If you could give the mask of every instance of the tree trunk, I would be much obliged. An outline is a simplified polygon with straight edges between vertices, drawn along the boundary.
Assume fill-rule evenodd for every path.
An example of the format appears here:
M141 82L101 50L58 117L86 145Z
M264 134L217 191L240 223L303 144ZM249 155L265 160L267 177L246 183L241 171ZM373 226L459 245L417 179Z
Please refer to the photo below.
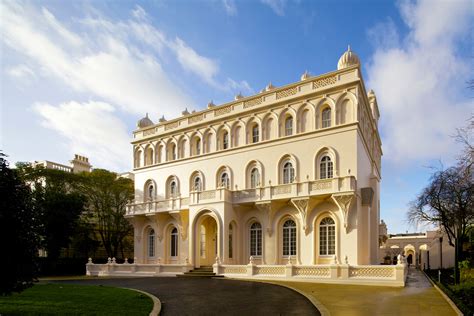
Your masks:
M459 237L454 240L455 242L455 249L454 276L454 282L455 284L459 284L460 282L459 263L460 247L462 247L462 243L459 239Z

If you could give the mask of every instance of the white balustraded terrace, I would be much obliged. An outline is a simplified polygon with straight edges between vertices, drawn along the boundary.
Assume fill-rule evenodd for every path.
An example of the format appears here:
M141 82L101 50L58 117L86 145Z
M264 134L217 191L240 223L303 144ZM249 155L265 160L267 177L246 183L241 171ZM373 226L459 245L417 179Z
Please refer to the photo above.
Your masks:
M293 198L306 197L313 197L343 193L351 193L357 191L357 182L354 176L347 176L328 179L299 182L286 184L262 186L254 189L232 190L223 187L212 190L200 191L191 192L189 197L175 197L167 199L128 204L126 214L129 216L142 214L175 211L186 209L190 206L208 203L225 202L236 204L249 204L259 202L282 200Z

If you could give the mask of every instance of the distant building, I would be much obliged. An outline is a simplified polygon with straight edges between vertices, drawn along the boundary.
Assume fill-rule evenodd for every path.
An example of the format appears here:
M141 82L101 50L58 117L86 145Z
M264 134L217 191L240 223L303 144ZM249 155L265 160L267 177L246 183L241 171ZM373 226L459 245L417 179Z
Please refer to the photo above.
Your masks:
M386 225L382 220L381 226L385 224L385 241L380 247L379 255L381 263L388 263L387 261L393 262L394 258L399 254L403 255L414 265L422 269L428 269L449 268L454 266L454 247L449 245L448 237L441 230L433 231L428 231L425 233L412 233L390 234L386 234ZM391 259L384 259L389 256Z
M75 173L85 172L89 172L92 170L92 166L89 162L89 160L87 157L76 154L75 155L74 159L70 160L70 166L64 165L59 163L53 162L47 160L41 161L36 161L32 163L32 167L42 166L46 169L52 169Z

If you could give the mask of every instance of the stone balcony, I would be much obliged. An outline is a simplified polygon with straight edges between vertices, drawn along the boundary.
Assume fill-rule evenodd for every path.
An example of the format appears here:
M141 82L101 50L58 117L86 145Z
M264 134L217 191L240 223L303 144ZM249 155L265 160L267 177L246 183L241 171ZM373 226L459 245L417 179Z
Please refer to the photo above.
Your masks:
M232 191L225 188L220 188L198 192L191 192L189 197L178 197L153 201L128 204L126 214L127 216L184 210L189 209L190 206L223 202L235 204L249 205L261 202L284 201L297 198L328 197L334 194L354 193L357 189L357 182L354 176L347 176L345 177L338 177L329 179L317 180L278 185L273 186L271 185L254 189L234 190Z

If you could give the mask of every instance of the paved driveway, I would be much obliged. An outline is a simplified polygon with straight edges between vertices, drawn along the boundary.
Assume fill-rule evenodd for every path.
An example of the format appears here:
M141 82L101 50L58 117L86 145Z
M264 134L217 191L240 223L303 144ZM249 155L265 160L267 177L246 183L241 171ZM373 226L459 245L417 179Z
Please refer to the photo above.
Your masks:
M162 303L162 315L243 315L247 316L254 315L321 315L311 302L302 295L287 288L275 285L262 283L222 279L183 278L169 277L149 277L147 278L123 278L57 281L58 282L115 286L139 289L151 293L159 298Z

